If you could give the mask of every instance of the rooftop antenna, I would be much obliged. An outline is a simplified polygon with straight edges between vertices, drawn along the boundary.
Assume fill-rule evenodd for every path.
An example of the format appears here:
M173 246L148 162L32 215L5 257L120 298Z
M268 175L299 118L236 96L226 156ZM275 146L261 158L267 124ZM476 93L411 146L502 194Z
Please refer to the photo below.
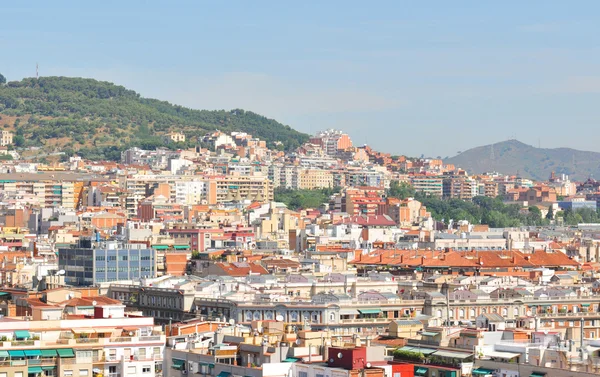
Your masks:
M36 61L36 79L39 79L39 65Z

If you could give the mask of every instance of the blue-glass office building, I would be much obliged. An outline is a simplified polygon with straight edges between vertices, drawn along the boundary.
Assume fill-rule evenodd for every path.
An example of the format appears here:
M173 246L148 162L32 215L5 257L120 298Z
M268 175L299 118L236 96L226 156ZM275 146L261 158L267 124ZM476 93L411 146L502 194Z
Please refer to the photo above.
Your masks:
M82 241L78 247L59 249L59 269L65 270L65 283L76 286L88 286L106 282L137 279L144 277L156 277L156 251L143 244L126 244L115 242L100 242Z

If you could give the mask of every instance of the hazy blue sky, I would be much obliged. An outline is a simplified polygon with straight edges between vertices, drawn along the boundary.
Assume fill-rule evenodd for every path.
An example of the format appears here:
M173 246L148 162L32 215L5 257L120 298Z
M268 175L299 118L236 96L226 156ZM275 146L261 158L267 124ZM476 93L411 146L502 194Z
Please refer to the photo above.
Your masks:
M407 2L337 1L119 1L14 1L0 5L0 71L11 81L35 75L35 62L39 62L41 75L83 76L112 81L152 97L199 109L245 108L265 115L308 133L332 127L348 131L357 145L365 143L395 154L446 156L473 147L515 137L524 142L545 147L565 146L600 151L598 143L600 108L600 2L596 1L472 1Z

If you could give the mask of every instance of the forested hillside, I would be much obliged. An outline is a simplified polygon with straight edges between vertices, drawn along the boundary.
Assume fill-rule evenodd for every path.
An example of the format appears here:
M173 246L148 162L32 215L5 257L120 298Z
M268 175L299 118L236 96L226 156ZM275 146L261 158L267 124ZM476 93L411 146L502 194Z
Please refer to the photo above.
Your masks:
M0 127L16 132L15 145L20 146L39 146L50 152L56 151L77 152L85 157L114 159L120 151L131 146L150 148L161 146L175 148L195 145L198 137L216 129L226 132L243 131L267 141L270 147L284 149L294 149L307 140L308 136L276 121L254 113L238 109L227 111L194 110L155 99L143 98L136 92L111 83L81 78L53 77L42 77L38 79L30 78L16 82L0 83ZM174 145L165 141L162 136L172 131L183 132L187 137L186 145Z

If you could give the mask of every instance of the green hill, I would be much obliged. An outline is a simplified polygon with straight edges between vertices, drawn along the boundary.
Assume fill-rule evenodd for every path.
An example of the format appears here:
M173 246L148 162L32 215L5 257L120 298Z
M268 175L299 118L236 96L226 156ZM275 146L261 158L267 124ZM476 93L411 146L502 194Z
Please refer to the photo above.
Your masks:
M583 151L567 148L558 148L550 149L534 147L515 140L509 140L499 143L473 148L445 161L464 169L469 173L481 173L495 171L505 174L517 174L537 180L547 180L552 172L569 175L572 180L585 180L591 175L595 177L600 177L600 153Z
M308 139L307 135L258 114L238 109L227 111L194 110L155 99L143 98L136 92L114 84L91 79L60 77L42 77L38 79L30 78L0 86L0 126L16 133L15 142L18 146L40 146L47 152L64 151L68 154L76 152L85 157L96 159L116 159L121 150L134 146L149 148L163 146L173 148L197 145L197 138L217 129L225 132L242 131L266 141L269 147L290 150L296 148ZM167 143L162 136L172 131L186 133L186 145Z

